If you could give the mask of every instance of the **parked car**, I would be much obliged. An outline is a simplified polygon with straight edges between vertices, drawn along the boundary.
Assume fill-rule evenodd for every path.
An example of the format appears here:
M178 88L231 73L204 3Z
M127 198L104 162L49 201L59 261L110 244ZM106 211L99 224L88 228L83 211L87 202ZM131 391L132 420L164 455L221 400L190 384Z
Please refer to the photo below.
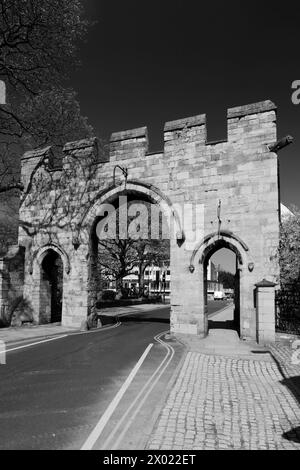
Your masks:
M214 300L223 300L225 299L225 295L223 291L214 291Z

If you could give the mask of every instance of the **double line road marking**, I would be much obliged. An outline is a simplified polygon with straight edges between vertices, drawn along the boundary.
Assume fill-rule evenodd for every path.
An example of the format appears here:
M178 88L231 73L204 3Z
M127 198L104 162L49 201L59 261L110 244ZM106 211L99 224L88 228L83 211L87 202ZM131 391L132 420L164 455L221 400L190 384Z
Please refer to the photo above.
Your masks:
M132 423L141 409L149 395L170 363L175 353L173 347L163 341L160 337L169 332L163 332L154 337L155 341L162 345L166 350L166 354L162 361L142 388L127 410L101 446L101 449L116 449L118 445L121 441ZM121 400L126 391L129 387L152 347L154 343L150 343L131 372L119 391L83 445L81 450L92 450L94 446L100 437L105 427ZM114 437L127 418L125 427L118 434L117 438ZM113 439L113 444L109 446L109 444Z

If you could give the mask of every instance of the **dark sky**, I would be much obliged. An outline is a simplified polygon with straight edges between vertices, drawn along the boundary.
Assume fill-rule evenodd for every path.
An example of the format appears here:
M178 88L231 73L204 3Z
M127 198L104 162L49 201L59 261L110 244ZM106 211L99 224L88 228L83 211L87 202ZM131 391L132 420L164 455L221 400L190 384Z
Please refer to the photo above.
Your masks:
M300 78L300 7L288 0L284 2L256 1L247 2L241 1L145 0L85 0L87 15L98 23L90 30L87 43L81 48L82 68L73 76L72 84L77 91L83 114L87 116L99 135L107 140L111 132L147 125L150 138L150 150L163 149L163 125L165 121L203 113L207 113L209 141L226 138L226 108L268 99L275 102L278 107L278 138L290 133L295 139L294 144L280 152L281 178L281 198L284 203L300 205L299 175L300 171L300 106L293 105L291 99L291 83Z

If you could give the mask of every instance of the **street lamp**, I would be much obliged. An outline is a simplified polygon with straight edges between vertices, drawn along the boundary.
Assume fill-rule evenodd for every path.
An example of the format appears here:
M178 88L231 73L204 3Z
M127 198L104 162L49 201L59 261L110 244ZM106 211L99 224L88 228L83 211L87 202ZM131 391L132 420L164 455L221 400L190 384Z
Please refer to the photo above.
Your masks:
M166 271L164 270L162 274L162 278L163 290L163 303L165 303L165 294L166 278Z
M128 169L119 165L115 165L114 169L113 170L113 183L114 187L116 185L115 180L116 174L116 170L117 168L120 169L124 177L125 181L125 188L126 186L128 175Z

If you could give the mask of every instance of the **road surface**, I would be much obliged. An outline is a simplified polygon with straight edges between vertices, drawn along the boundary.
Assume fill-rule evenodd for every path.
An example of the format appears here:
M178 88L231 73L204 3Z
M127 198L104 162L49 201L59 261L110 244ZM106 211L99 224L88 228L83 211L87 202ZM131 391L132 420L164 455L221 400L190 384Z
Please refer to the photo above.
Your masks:
M78 333L19 349L7 350L7 365L0 365L0 449L64 449L99 448L111 449L116 448L129 449L143 448L149 436L169 382L182 357L183 347L171 338L161 335L169 330L169 316L170 310L167 305L165 308L121 318L121 324L109 329ZM143 353L147 354L128 387L123 388ZM209 307L210 311L224 307L220 301Z
M208 301L208 307L207 305L208 311L208 316L209 316L219 310L223 309L227 306L232 304L232 301L224 300L210 300L212 301Z

